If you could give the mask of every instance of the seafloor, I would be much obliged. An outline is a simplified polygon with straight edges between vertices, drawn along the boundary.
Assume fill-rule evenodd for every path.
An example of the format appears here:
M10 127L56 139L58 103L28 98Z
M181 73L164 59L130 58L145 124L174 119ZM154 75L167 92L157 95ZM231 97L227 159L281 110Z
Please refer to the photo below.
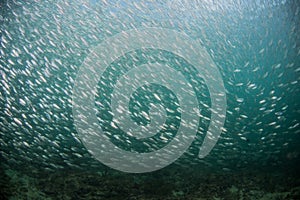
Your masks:
M2 169L0 176L0 199L28 199L32 200L37 199L59 199L63 200L98 199L137 199L141 200L148 199L161 199L165 200L172 199L199 199L259 199L263 200L300 199L300 180L297 173L290 173L287 169L276 172L273 170L251 170L229 171L207 170L195 170L196 165L188 167L172 165L164 169L155 172L143 174L127 174L108 169L100 171L70 170L61 170L49 172L42 172L35 169L27 170L27 172L8 169Z

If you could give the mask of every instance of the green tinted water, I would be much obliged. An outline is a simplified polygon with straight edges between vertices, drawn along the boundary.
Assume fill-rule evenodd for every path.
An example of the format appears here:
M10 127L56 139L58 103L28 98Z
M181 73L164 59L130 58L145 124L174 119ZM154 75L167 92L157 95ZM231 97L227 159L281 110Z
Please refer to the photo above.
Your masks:
M1 78L0 145L2 174L9 178L10 184L5 184L17 188L22 181L13 182L21 173L34 177L41 173L57 184L64 180L59 176L66 175L66 180L84 185L85 181L84 177L95 177L93 173L102 174L99 179L95 178L95 183L88 183L91 187L89 191L101 199L115 199L131 195L140 198L157 198L183 199L201 197L209 198L212 193L217 197L230 198L227 194L235 194L237 199L241 198L235 188L242 192L243 184L252 189L249 178L256 174L258 178L252 181L258 186L261 180L269 180L268 186L275 185L270 191L277 191L276 185L293 186L299 186L299 178L295 178L299 162L299 101L300 97L299 84L300 62L299 51L299 4L295 1L267 3L217 3L183 2L181 6L177 3L155 2L141 2L134 4L124 1L105 3L98 1L83 2L79 1L50 2L46 1L27 3L19 1L6 1L1 3ZM173 164L157 172L138 176L115 171L104 165L92 156L81 142L74 124L72 112L72 89L80 67L93 48L105 39L113 36L122 31L146 27L158 27L172 29L183 32L203 45L219 69L226 89L227 105L226 119L221 136L213 150L203 160L197 157L199 150L207 131L211 114L211 102L208 89L203 80L198 77L194 67L185 60L169 52L158 49L141 49L128 53L111 64L98 84L95 104L98 105L97 115L100 125L115 145L128 151L145 152L154 151L163 147L170 142L175 135L181 122L178 101L173 92L161 85L149 84L139 89L132 95L129 107L133 120L142 125L149 123L148 115L150 103L160 103L167 111L167 120L163 130L151 138L139 140L123 132L111 124L112 118L109 105L114 85L120 76L135 66L155 62L166 64L179 71L189 80L196 92L201 114L197 136L187 151ZM52 193L57 188L50 188L41 180L40 191L53 198L65 198ZM91 186L98 188L108 187L113 189L102 196L93 190ZM79 191L79 186L74 187L78 194L72 198L88 198L84 191ZM294 177L284 181L280 178L273 180L275 172L280 177ZM202 188L198 185L216 188L217 191ZM15 189L7 189L6 199ZM233 178L226 182L221 182L228 176ZM121 185L116 184L116 179L122 179ZM244 177L244 184L240 183L239 177ZM288 191L295 196L300 192ZM120 192L123 185L129 186ZM151 196L157 190L157 196ZM70 188L70 184L63 183ZM65 195L72 195L65 191Z

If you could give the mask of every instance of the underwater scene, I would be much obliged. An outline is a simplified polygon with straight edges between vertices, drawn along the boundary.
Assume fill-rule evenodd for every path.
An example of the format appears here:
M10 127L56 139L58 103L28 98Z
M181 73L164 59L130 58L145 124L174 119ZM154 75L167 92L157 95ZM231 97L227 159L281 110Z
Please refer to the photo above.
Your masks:
M231 200L240 199L281 200L300 199L300 2L296 0L228 0L62 0L0 0L0 186L0 199L29 199L78 200L82 199L157 200Z

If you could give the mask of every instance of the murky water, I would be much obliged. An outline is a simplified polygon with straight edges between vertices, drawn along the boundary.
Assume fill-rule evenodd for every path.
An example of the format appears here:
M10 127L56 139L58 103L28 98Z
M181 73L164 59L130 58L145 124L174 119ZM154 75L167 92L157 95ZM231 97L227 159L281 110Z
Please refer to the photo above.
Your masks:
M178 1L133 1L129 0L111 1L29 1L5 0L0 3L1 14L0 61L1 78L0 97L0 149L2 189L0 197L18 199L25 195L34 194L34 198L75 199L193 199L199 198L246 199L273 198L272 194L281 199L299 198L299 176L295 175L299 166L300 102L300 36L299 23L300 7L297 1L250 2ZM129 174L113 169L99 161L91 149L86 146L74 122L74 88L79 73L87 59L104 42L132 30L142 30L153 27L183 33L196 43L203 47L219 72L226 92L226 115L222 132L211 152L204 158L198 158L199 149L206 137L213 114L221 117L220 110L214 110L210 87L201 70L176 53L153 47L135 49L115 58L107 66L97 84L94 101L97 121L101 129L112 144L128 152L144 153L156 151L165 147L173 141L180 127L197 127L196 134L184 153L173 163L160 170L143 174ZM142 65L158 63L182 74L193 90L183 94L182 99L187 99L189 94L194 94L199 112L198 122L184 120L183 108L177 93L163 84L148 82L134 91L128 99L129 118L142 127L151 123L152 107L160 118L164 114L166 119L157 133L146 138L136 137L127 122L122 126L113 120L116 114L125 112L122 107L114 113L111 106L115 87L146 78L139 72L130 76L130 71ZM165 42L180 50L182 46L178 37ZM125 43L106 47L112 49L112 54L126 47ZM128 42L139 44L151 39L134 39L128 33ZM106 59L101 52L96 52L99 59ZM128 79L124 78L121 85L117 82L127 73ZM160 72L174 81L173 75ZM158 34L153 39L153 43L161 38ZM153 72L148 75L159 79ZM211 75L208 80L217 78ZM181 148L175 145L174 151ZM133 160L140 163L144 160ZM101 140L94 143L100 144Z

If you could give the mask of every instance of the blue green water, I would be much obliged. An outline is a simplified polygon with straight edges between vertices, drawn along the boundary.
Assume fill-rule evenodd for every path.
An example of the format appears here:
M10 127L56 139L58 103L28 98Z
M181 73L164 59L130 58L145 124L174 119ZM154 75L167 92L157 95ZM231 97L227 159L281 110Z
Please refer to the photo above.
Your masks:
M297 1L216 2L184 1L97 1L18 1L7 0L1 1L0 64L1 79L0 86L0 148L1 174L7 174L7 170L14 170L33 177L37 176L34 172L43 173L45 177L57 173L56 181L67 172L86 173L103 173L106 186L112 188L112 199L125 199L119 196L115 179L120 178L125 180L122 185L134 183L144 185L141 193L134 193L138 199L144 198L143 194L154 194L153 185L163 185L160 193L151 199L168 199L188 199L187 194L192 194L191 190L201 191L197 186L209 181L214 182L210 187L221 187L216 178L210 175L204 179L195 180L191 177L205 177L205 173L216 172L220 177L237 176L241 173L268 174L270 180L273 172L283 177L293 177L284 183L280 181L268 185L300 186L299 178L296 174L300 161L299 137L300 131L300 41L300 7ZM167 28L185 33L191 38L201 43L216 64L221 74L226 92L227 104L226 118L222 133L216 145L207 157L199 160L198 153L209 125L211 102L208 89L202 78L195 78L195 69L185 60L171 53L158 49L140 49L129 53L115 61L105 73L98 85L95 104L102 102L97 115L100 124L115 145L128 151L147 152L162 148L172 140L180 124L180 114L176 97L173 92L160 85L150 84L136 91L132 96L129 108L132 113L132 119L139 124L149 124L149 119L139 113L143 111L149 114L149 103L159 103L168 109L165 128L156 135L141 142L112 126L109 103L116 80L133 66L154 62L166 63L182 73L188 80L192 80L202 114L196 138L186 152L174 163L159 171L137 176L116 171L102 164L91 155L78 136L72 113L72 91L80 67L93 48L106 39L124 31L147 27ZM226 199L231 198L216 191L218 197ZM181 182L174 190L170 182ZM49 192L48 197L65 199ZM239 183L224 186L223 190ZM167 139L161 140L161 135L167 135ZM177 175L187 179L176 180ZM190 180L192 187L184 186ZM128 197L133 190L126 190ZM160 100L156 99L155 94L160 95ZM187 190L178 191L179 186ZM98 199L109 199L98 195Z

